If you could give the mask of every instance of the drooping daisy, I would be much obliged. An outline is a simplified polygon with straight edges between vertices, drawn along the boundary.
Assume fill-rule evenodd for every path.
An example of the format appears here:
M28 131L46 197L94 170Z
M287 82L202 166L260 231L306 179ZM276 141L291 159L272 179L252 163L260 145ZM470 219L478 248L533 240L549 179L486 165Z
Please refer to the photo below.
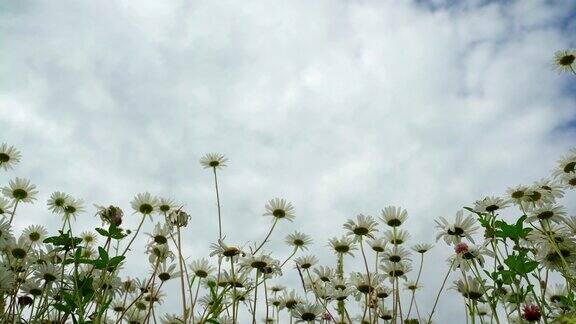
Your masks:
M12 146L8 146L8 143L3 143L0 147L0 168L3 168L5 170L12 169L14 165L18 163L21 158L21 154L16 148Z
M295 232L286 236L285 241L289 246L293 246L295 249L308 250L308 245L312 244L312 239L309 235L296 231Z
M459 292L465 297L473 300L477 300L484 296L480 281L476 277L467 276L466 279L461 278L454 282L454 288Z
M348 230L348 235L353 236L358 240L365 236L372 238L374 237L373 234L379 230L376 227L377 223L372 216L366 216L362 214L356 215L356 220L350 219L343 225L344 229Z
M566 212L563 206L559 205L549 204L545 204L540 207L535 209L529 213L530 216L525 220L528 222L548 221L552 222L557 223L563 222L565 215L566 217Z
M190 271L196 276L200 278L205 278L216 270L215 267L214 267L210 265L208 260L206 259L200 259L198 260L192 261L189 266Z
M427 243L418 243L412 247L412 250L418 253L423 254L430 250L434 247L434 245Z
M491 315L491 307L485 304L478 304L477 307L477 315L481 317L481 318L486 317L490 317Z
M408 214L406 210L399 207L392 206L388 206L383 209L380 217L385 224L392 227L396 227L401 225L407 218Z
M323 307L318 304L312 304L307 302L305 303L299 303L291 310L291 314L297 321L310 323L319 320L323 312Z
M304 269L308 269L318 263L318 259L314 256L312 255L308 255L306 256L302 256L295 259L294 260L297 265L301 268Z
M69 199L72 198L67 194L62 192L56 191L58 192L53 192L47 202L48 208L52 213L57 213L55 214L63 213L64 209L64 207Z
M265 206L266 212L262 215L267 216L271 216L278 220L285 219L291 221L295 218L294 213L294 208L290 202L287 202L285 199L276 198L269 200Z
M393 317L392 310L388 309L386 305L382 303L378 305L378 314L379 318L383 319L384 321L388 321L392 320Z
M329 244L328 244L336 253L337 254L347 254L351 256L355 256L351 253L351 251L356 250L356 246L354 244L354 239L348 236L343 236L340 238L335 237L329 240Z
M174 226L181 227L186 227L191 217L189 214L184 211L180 209L174 209L176 210L172 210L168 216L168 219L170 223Z
M149 245L146 252L149 256L149 262L154 265L158 262L163 262L167 260L169 257L172 261L173 260L175 256L173 252L170 251L169 246L168 244L158 244L154 243L154 244Z
M154 228L153 233L144 233L147 235L153 240L150 244L167 244L172 232L172 228L166 223L165 222L162 226L160 223L157 223Z
M131 202L131 205L134 210L139 213L143 215L150 215L157 209L158 205L158 199L147 192L137 194Z
M381 286L377 288L376 293L376 297L380 299L384 299L390 296L393 291L392 288L385 286Z
M384 235L385 239L389 242L394 245L400 245L406 242L410 237L410 236L409 232L405 230L400 229L395 231L389 230L384 233Z
M456 214L456 220L452 223L448 222L444 217L440 217L439 220L435 220L437 226L435 227L441 231L437 234L436 241L438 241L441 237L448 244L455 244L461 241L462 238L466 238L474 243L472 235L479 229L474 218L470 215L464 217L464 210L459 210Z
M368 294L373 292L380 284L380 283L384 281L384 277L380 274L371 274L369 278L365 273L356 272L352 274L350 279L351 283L356 289L359 293L364 294Z
M200 160L200 164L205 168L211 168L215 169L225 167L228 160L225 156L219 153L206 153Z
M42 244L44 239L48 236L48 231L43 226L37 225L31 225L24 229L24 230L22 234L28 241L32 246L36 246Z
M282 299L281 310L282 308L286 308L289 310L291 310L295 308L298 304L303 303L303 299L297 295L295 290L291 290L289 293L285 293Z
M7 197L19 202L24 202L29 203L36 199L36 195L38 192L35 185L31 184L29 180L17 177L13 180L9 180L9 186L2 188L2 193Z
M554 62L555 70L559 73L563 73L570 72L574 73L573 63L576 59L576 55L574 50L561 50L554 53Z
M475 210L482 213L491 213L501 209L503 209L508 206L508 202L504 199L499 197L495 197L493 196L491 197L485 197L484 199L476 201L474 210Z

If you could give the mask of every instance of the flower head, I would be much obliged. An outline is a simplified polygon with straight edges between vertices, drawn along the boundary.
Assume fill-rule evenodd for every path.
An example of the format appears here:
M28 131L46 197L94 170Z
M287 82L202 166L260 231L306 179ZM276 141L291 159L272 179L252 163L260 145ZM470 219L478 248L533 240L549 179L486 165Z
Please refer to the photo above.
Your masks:
M525 305L522 310L523 310L522 314L523 318L529 322L539 322L542 316L539 307L536 305Z
M309 245L312 243L312 239L309 235L296 231L295 232L286 236L285 241L289 246L293 246L296 250L297 249L307 250Z
M466 238L472 242L473 242L472 234L479 229L473 217L469 215L464 218L463 210L459 210L456 215L456 220L452 223L448 222L444 217L440 217L439 220L435 221L437 225L436 228L440 230L436 238L437 242L442 237L447 244L455 244L461 241L462 238Z
M18 163L19 162L21 158L21 154L17 149L12 146L8 146L8 144L7 143L3 143L0 147L0 168L3 168L5 170L12 169L14 165Z
M150 215L157 209L158 205L158 199L147 192L143 193L140 193L135 196L131 203L132 208L137 212L146 215Z
M360 214L356 216L356 220L350 219L345 223L343 227L348 230L348 235L353 236L357 239L361 239L364 235L371 238L375 237L372 235L379 230L376 228L377 224L373 217Z
M270 200L265 206L266 212L262 215L267 216L271 216L277 219L286 219L293 222L294 216L294 208L292 204L284 199L275 198Z
M383 209L380 217L386 225L393 227L399 226L407 219L408 215L406 210L399 207L392 206L388 206Z
M29 180L21 178L17 178L9 181L9 186L2 188L2 191L5 196L19 202L31 202L36 199L35 197L38 192L35 185L31 184Z
M558 73L567 72L573 72L573 64L576 59L576 52L573 50L563 50L555 52L554 57L554 64L555 68Z
M215 169L225 167L228 160L225 156L219 153L206 153L200 160L200 164L205 168L213 168Z

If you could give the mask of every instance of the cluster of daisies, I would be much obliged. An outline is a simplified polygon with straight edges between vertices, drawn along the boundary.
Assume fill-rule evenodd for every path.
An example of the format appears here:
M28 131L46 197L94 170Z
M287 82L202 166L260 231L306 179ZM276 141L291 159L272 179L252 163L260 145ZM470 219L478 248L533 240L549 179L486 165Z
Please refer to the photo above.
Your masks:
M76 216L89 212L83 201L63 192L52 192L47 202L47 210L62 217L61 229L52 235L42 226L32 225L24 229L18 238L13 232L13 217L20 213L22 206L37 200L38 192L28 179L14 178L3 188L0 200L0 247L3 256L0 265L1 322L32 323L237 323L431 323L444 291L453 290L461 295L467 321L474 323L550 323L573 315L576 307L574 288L576 281L576 217L570 217L560 202L567 190L576 188L576 149L560 160L550 178L510 188L503 197L487 197L475 202L473 206L457 212L454 218L441 217L436 220L437 240L444 242L453 249L446 261L448 271L439 286L433 308L420 310L418 299L425 256L434 245L425 243L409 244L410 234L403 227L409 217L405 208L386 206L377 217L360 214L343 224L343 234L329 239L325 242L333 257L333 265L319 265L318 257L307 253L312 242L310 235L297 231L285 236L286 257L280 259L267 249L278 223L295 220L295 209L291 202L280 198L271 199L263 206L263 215L271 221L266 236L257 241L232 244L223 236L218 176L229 160L221 154L209 153L200 159L200 164L213 173L217 212L213 223L218 225L218 234L207 258L189 260L182 248L184 228L189 225L190 215L173 199L158 197L147 192L137 194L130 203L139 226L131 230L125 226L123 209L117 206L94 206L94 214L102 221L102 226L89 231L77 231ZM133 278L123 275L126 259L137 242L145 245L148 276ZM20 151L3 143L0 147L0 169L12 169L21 159ZM178 297L179 305L171 305L172 314L160 314L167 292ZM289 272L298 278L299 284L289 288L283 285L283 275Z

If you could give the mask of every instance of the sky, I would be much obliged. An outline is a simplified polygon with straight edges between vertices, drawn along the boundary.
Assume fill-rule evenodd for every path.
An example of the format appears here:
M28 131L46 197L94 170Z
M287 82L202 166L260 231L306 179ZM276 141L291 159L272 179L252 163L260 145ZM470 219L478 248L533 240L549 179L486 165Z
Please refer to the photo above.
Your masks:
M193 218L185 233L185 254L192 259L208 256L209 244L217 240L217 218L212 174L199 166L198 159L207 152L221 152L231 160L219 175L226 242L240 245L265 236L271 220L262 216L267 199L283 196L296 207L296 221L280 223L268 249L281 259L291 252L282 242L285 235L297 229L315 238L311 251L326 265L335 261L326 247L327 238L343 235L342 223L360 213L377 216L383 207L394 204L408 209L411 243L435 242L434 219L440 216L452 217L459 209L485 196L503 194L508 186L530 183L548 175L556 160L576 143L575 75L558 75L552 64L554 51L575 47L574 22L575 4L569 1L318 1L154 1L150 0L80 1L7 0L0 3L0 131L0 140L21 149L23 162L0 178L0 185L17 176L30 178L40 191L37 204L22 206L15 220L18 229L38 222L55 231L59 221L44 205L51 192L62 190L86 201L87 212L79 217L74 226L84 230L98 224L92 204L121 206L126 211L126 224L135 228L140 218L131 214L129 202L135 194L146 191L180 201ZM424 289L418 297L421 310L429 311L447 265L442 261L452 252L441 241L430 255L422 277ZM438 316L439 322L463 321L462 301L453 290L442 297ZM124 266L134 277L148 271L136 257ZM163 309L178 312L178 294L172 290ZM294 270L288 270L283 284L296 284ZM141 255L145 242L143 237L132 255ZM576 201L570 197L565 203L573 212ZM153 222L146 222L144 232L152 231Z

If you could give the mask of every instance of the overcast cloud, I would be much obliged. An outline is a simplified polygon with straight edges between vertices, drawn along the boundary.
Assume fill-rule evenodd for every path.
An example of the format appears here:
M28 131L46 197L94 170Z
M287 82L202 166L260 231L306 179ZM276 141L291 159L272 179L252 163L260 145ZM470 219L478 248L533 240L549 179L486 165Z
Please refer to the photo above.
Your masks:
M408 209L412 242L434 242L433 219L442 215L451 217L459 208L487 195L502 194L508 186L529 183L549 174L557 158L576 143L574 77L555 73L551 63L553 52L575 44L573 17L575 7L571 1L469 1L457 6L439 1L72 1L11 0L0 3L0 141L17 146L23 153L23 162L7 175L27 177L39 186L39 202L22 207L15 220L19 229L36 222L56 230L54 216L45 211L45 201L53 190L65 191L88 202L88 212L77 220L81 228L96 224L91 203L120 205L129 213L129 202L137 192L147 191L179 200L193 217L187 230L186 253L194 259L208 254L208 245L217 238L216 208L211 173L201 168L197 161L205 152L220 151L231 159L220 175L226 241L241 244L255 237L264 237L270 223L262 214L266 200L278 196L293 201L297 211L295 223L282 223L271 244L277 257L284 257L291 251L283 245L283 236L296 228L314 236L313 250L326 264L334 259L324 246L329 237L342 234L341 223L359 213L376 215L387 205L400 205ZM420 308L428 313L447 265L437 261L424 272ZM444 296L438 314L441 321L464 321L460 298L453 292ZM135 258L126 265L133 276L149 271ZM443 261L451 251L440 243L429 258ZM128 215L126 223L135 228L139 217ZM576 205L574 199L567 201L571 213ZM133 254L142 253L143 239ZM295 279L292 269L289 276L282 284ZM178 292L167 298L178 302ZM164 309L178 311L177 303Z

